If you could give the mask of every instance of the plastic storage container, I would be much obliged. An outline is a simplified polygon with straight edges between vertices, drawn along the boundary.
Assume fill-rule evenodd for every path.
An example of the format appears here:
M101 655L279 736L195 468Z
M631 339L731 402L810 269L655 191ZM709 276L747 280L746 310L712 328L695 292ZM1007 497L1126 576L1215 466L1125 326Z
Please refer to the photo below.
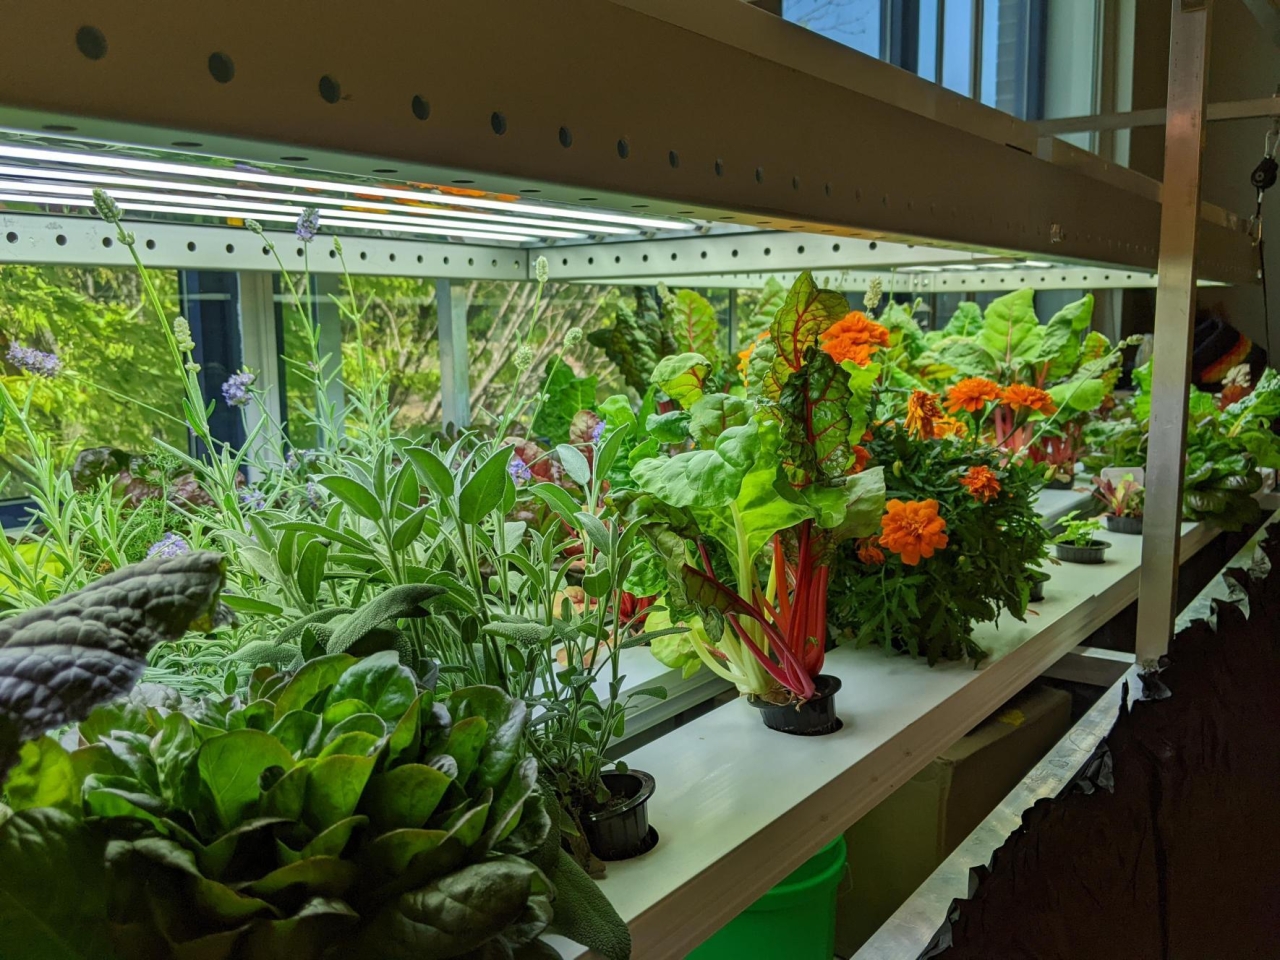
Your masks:
M837 893L846 872L847 852L844 836L839 836L688 956L686 960L832 960L835 948L835 917Z

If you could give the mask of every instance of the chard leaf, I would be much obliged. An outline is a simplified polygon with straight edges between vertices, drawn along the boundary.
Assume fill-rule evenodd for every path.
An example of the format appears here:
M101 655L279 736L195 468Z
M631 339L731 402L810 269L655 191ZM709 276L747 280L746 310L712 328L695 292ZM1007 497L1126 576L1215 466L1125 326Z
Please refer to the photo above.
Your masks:
M996 299L986 308L983 325L977 337L978 343L1005 365L1028 362L1038 351L1043 334L1034 310L1034 290L1026 288L1002 296Z
M803 367L807 353L818 343L819 335L849 312L848 301L841 293L816 287L811 271L803 271L795 281L773 320L770 340L778 352L772 368L771 383L766 383L766 392L775 397L791 375Z
M758 427L753 421L744 425L727 429L716 439L714 449L685 452L672 457L658 457L640 461L631 467L633 478L641 489L674 507L688 507L695 504L708 509L725 505L737 497L744 477L754 462L759 448Z
M655 367L651 377L652 383L661 389L684 409L688 409L703 396L703 385L712 366L705 356L697 353L682 353L662 358Z
M664 299L665 321L674 338L678 350L704 356L714 365L719 361L717 342L719 333L719 324L714 308L703 296L692 290L683 289Z

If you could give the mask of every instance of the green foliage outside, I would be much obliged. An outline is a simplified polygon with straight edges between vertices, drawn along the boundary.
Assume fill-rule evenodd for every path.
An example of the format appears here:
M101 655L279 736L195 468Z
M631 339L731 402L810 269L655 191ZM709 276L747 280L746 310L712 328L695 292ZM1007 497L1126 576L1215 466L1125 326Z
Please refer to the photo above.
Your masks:
M172 369L163 339L156 335L155 320L144 310L140 283L136 271L0 264L0 387L25 400L30 385L29 423L51 446L56 461L68 468L78 452L86 447L111 446L139 453L152 453L152 439L158 437L173 445L185 445L186 427L177 398L181 382ZM22 496L23 470L15 459L31 454L17 422L0 422L0 500ZM63 364L63 373L55 379L30 379L3 358L12 343L56 354ZM159 270L153 275L162 301L177 313L177 273Z

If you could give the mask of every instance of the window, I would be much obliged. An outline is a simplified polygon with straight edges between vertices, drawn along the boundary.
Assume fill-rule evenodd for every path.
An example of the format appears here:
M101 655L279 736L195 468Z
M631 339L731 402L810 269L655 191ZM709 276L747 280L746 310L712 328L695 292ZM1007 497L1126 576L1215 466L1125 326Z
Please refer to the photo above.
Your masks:
M138 275L134 270L0 264L0 385L18 405L28 408L28 420L37 436L49 439L54 460L70 468L82 450L110 446L132 456L153 454L153 437L185 450L188 432L181 418L182 386L156 319L144 305ZM27 474L20 462L32 453L17 418L0 418L0 501L22 498ZM161 296L176 316L179 312L179 280L177 271L152 271ZM34 350L57 357L58 375L49 378L25 372L20 366L34 358L22 350Z
M882 28L884 21L884 0L782 0L782 16L813 31L873 57L882 57Z
M925 79L1024 119L1037 119L1043 115L1044 36L1046 0L783 0L781 7L783 17L866 54L888 61Z

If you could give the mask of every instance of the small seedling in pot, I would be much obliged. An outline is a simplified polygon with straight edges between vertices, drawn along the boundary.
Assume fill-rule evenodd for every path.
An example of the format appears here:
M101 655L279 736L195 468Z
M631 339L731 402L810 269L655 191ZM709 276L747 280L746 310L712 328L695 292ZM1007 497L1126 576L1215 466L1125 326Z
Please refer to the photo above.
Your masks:
M1063 531L1054 538L1058 559L1068 562L1097 564L1103 562L1105 552L1110 543L1096 539L1094 535L1101 529L1101 522L1096 518L1077 519L1079 511L1072 511L1063 517L1060 523Z

